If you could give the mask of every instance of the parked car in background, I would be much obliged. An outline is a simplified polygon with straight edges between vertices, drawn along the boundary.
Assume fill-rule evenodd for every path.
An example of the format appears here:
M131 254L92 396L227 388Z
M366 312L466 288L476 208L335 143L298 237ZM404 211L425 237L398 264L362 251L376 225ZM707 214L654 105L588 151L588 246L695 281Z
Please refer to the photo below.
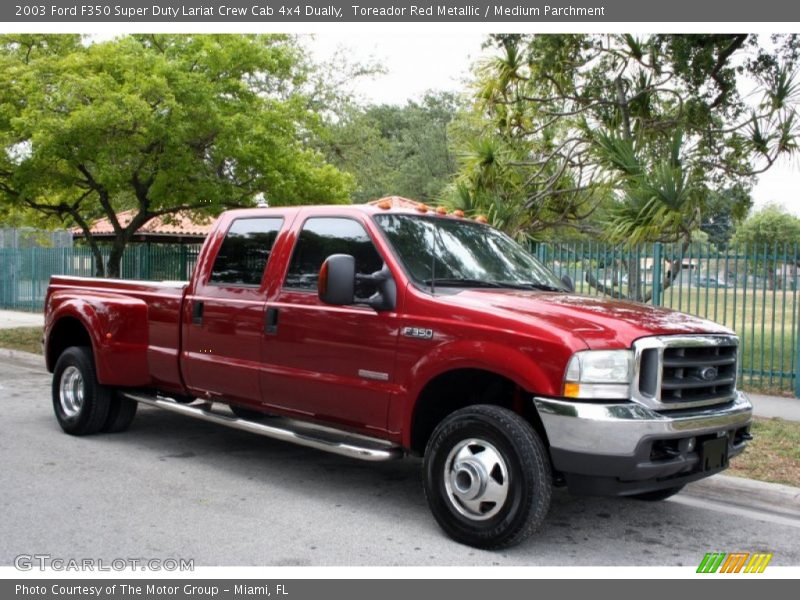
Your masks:
M715 277L708 275L698 275L693 279L693 283L695 287L707 288L725 288L729 287L726 282L720 281Z

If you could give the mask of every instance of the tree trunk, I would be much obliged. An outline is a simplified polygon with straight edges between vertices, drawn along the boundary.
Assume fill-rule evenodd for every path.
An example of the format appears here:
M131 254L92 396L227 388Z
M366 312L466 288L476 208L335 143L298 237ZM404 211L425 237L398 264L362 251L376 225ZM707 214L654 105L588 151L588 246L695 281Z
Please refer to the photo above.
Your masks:
M641 288L642 284L641 277L642 272L639 258L637 254L634 254L629 260L625 261L627 267L628 277L628 291L627 295L629 299L641 302L642 300Z
M627 268L628 278L628 291L625 295L619 290L607 286L596 279L589 268L585 273L585 279L589 286L608 296L618 299L626 299L646 303L652 300L653 292L652 288L644 294L642 290L641 267L639 255L634 253L629 260L621 259L620 262ZM669 261L669 265L661 281L662 292L670 287L681 274L682 270L682 257L689 246L689 241L682 240L681 257ZM612 278L617 276L612 274Z
M109 256L107 264L107 276L113 278L120 278L121 274L121 261L128 241L122 236L116 236L114 240Z
M88 241L94 258L94 263L95 267L94 269L95 277L105 277L105 267L102 255L100 251L99 247L91 237Z
M154 215L143 210L134 216L126 227L120 229L114 239L107 263L107 277L121 278L121 262L126 248L135 234L141 226L148 222Z

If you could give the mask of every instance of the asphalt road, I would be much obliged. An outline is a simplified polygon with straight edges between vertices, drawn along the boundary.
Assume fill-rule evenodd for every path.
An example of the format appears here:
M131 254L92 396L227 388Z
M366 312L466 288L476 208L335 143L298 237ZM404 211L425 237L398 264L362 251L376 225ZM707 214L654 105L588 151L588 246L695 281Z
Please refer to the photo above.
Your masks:
M52 414L49 373L29 360L1 357L0 368L0 565L11 565L17 555L43 553L65 558L90 557L111 560L117 557L194 559L196 566L222 565L697 565L706 552L765 551L775 553L771 565L800 565L800 518L763 512L710 500L689 490L666 502L652 504L630 500L573 497L562 489L556 492L546 525L535 537L517 547L499 552L481 551L454 543L440 531L429 512L422 492L419 461L409 460L378 464L364 463L274 441L150 408L141 409L131 430L121 434L77 438L62 434Z

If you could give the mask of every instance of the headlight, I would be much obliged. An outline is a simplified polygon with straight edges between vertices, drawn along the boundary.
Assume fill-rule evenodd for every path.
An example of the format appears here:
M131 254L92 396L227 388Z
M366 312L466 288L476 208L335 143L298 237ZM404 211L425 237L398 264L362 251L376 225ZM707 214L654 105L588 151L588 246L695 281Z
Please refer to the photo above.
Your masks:
M633 352L629 350L599 350L577 352L571 357L565 373L563 395L570 398L591 399L628 399L630 395L630 385L633 369Z

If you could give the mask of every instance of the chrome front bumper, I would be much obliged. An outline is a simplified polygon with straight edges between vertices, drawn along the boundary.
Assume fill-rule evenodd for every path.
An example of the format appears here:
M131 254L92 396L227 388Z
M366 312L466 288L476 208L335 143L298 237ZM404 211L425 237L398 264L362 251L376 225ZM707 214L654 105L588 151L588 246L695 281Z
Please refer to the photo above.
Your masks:
M635 402L610 404L582 403L535 397L534 401L548 438L553 466L572 493L611 496L635 495L665 489L679 488L687 483L712 475L725 469L729 459L741 453L745 448L752 416L752 406L746 395L738 392L731 403L718 407L664 413L655 411ZM727 451L720 452L719 438L727 439Z
M744 392L737 392L733 402L723 407L713 407L670 414L660 413L635 402L608 404L584 402L574 402L537 397L533 399L546 431L551 448L571 452L599 455L633 456L643 439L702 435L737 429L748 425L752 419L752 405Z

